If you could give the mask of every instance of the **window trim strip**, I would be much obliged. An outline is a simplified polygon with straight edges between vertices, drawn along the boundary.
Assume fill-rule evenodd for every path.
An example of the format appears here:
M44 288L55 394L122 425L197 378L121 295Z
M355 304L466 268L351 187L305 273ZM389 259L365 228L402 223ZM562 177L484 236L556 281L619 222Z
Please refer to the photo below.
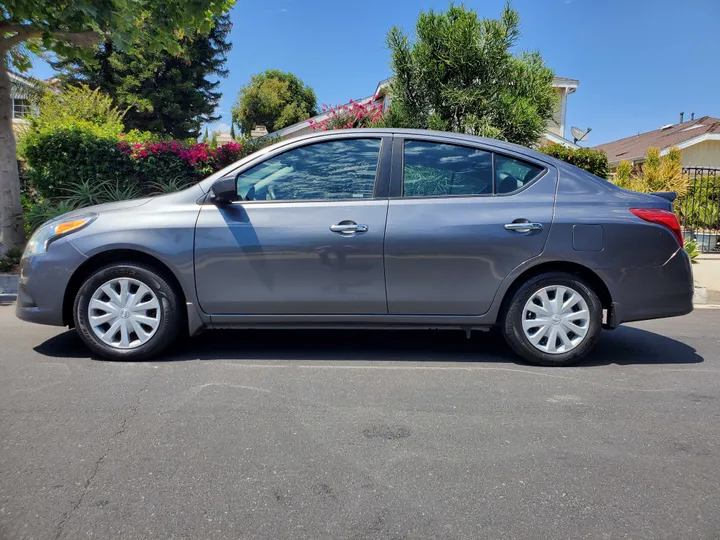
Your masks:
M549 170L547 165L522 155L518 156L510 152L499 151L494 148L477 144L460 144L456 141L449 139L437 138L429 136L413 136L395 135L393 149L393 166L397 160L400 165L400 170L393 169L393 178L399 186L398 195L391 191L390 199L412 200L427 199L485 198L492 197L507 197L516 195L523 192L546 176ZM467 195L463 194L456 195L404 196L404 150L406 141L411 141L456 146L463 148L480 150L490 153L492 157L492 193ZM500 194L496 192L495 159L496 155L523 162L539 167L543 170L532 180L513 192ZM401 159L394 158L398 152Z

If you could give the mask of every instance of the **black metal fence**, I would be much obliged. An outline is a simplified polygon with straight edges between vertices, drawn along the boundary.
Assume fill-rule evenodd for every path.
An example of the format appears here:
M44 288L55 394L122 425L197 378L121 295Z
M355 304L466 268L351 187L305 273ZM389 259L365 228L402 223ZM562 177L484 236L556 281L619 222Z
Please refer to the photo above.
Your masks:
M720 252L720 186L720 168L688 167L682 170L689 178L689 190L686 196L675 202L686 241L695 240L702 252Z

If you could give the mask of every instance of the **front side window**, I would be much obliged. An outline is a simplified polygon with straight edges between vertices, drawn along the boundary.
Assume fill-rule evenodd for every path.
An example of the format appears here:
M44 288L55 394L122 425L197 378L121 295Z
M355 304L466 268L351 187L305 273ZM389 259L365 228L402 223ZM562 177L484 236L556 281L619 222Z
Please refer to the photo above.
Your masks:
M280 201L313 200L372 199L381 144L381 139L350 139L319 143L294 149L269 159L238 176L238 194L245 200L276 200Z
M496 154L495 158L496 194L507 194L515 192L541 175L544 169L532 164L502 155Z
M17 99L13 99L13 118L24 118L30 114L30 110L31 106L29 100L16 98Z
M414 197L493 195L492 153L478 149L448 144L417 141L405 141L404 154L404 182L403 197Z

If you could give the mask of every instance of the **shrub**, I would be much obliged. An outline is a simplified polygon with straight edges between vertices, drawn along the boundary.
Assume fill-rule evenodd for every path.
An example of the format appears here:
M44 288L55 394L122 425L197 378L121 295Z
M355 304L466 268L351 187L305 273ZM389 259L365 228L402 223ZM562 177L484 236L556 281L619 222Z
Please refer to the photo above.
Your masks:
M198 180L212 171L207 145L201 143L191 146L175 141L167 141L129 144L123 141L116 146L131 162L135 180L142 192L149 194L157 188L150 183L162 184L180 179L187 184Z
M132 179L133 174L132 163L126 154L120 150L114 137L96 134L85 126L70 126L30 134L24 144L24 153L29 169L27 173L28 181L41 197L49 198L69 196L77 184L85 182L94 184L109 181L124 183Z
M550 143L539 148L541 152L576 166L602 178L607 178L609 171L609 165L607 157L603 151L590 149L586 148L572 149L556 143Z
M216 148L204 143L163 139L154 134L132 130L125 133L122 122L123 113L113 106L110 98L85 87L69 87L60 95L50 94L43 96L38 113L31 120L31 127L19 146L23 159L23 205L28 233L44 222L73 209L102 203L176 191L194 183L218 170L275 141L269 138L251 141L233 142Z
M123 130L122 118L125 112L112 105L112 98L102 93L97 89L92 91L86 86L73 87L68 85L61 93L45 92L40 100L37 113L30 116L29 135L36 134L42 134L64 128L73 127L82 128L101 137L112 137L117 138Z
M30 204L24 216L26 225L26 230L30 233L39 227L45 222L75 209L73 205L64 200L54 202L50 200L43 200L39 202Z
M362 105L351 100L349 104L340 106L331 107L323 104L322 111L328 114L327 118L319 122L314 122L312 119L308 121L314 131L324 131L336 129L347 129L369 127L382 121L383 117L382 105Z
M684 245L685 250L688 254L690 258L692 264L698 264L697 258L701 253L698 242L694 240L685 240Z
M717 227L720 223L720 206L715 201L709 200L707 196L691 199L686 199L675 205L677 209L682 217L683 224L688 227L704 229L712 229Z
M215 168L219 170L237 161L249 154L243 150L243 145L236 142L229 142L217 148L214 153L215 163Z
M0 273L12 272L16 270L20 262L22 255L22 251L17 248L9 248L5 253L0 259Z
M689 187L689 180L687 175L683 173L682 166L681 151L673 146L665 156L660 156L659 148L650 148L644 162L638 171L634 172L631 164L626 161L621 162L618 166L615 182L619 187L646 193L669 191L677 193L680 200L687 194Z

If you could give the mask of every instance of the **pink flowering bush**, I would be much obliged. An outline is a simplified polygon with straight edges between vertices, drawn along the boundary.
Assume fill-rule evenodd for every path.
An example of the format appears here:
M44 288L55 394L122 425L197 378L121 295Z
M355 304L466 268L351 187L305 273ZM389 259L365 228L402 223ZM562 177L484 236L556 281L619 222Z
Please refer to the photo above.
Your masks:
M274 141L265 139L229 143L216 147L193 141L161 140L155 135L139 132L130 132L112 137L98 135L87 129L69 127L38 135L23 149L27 165L27 191L33 193L34 200L47 200L57 204L71 200L79 207L110 201L177 191L195 183Z
M311 120L308 121L314 131L324 131L336 129L348 129L370 127L383 119L383 111L382 104L372 104L375 98L365 105L351 100L349 104L334 107L324 104L321 111L328 114L326 118L318 122Z
M174 140L142 143L122 141L118 143L118 149L132 162L137 182L143 191L148 192L146 186L171 185L186 185L196 182L214 172L244 157L244 149L242 144L235 142L230 142L213 149L206 143L187 143Z
M214 153L214 159L215 169L218 170L227 166L247 155L247 150L243 148L242 144L235 142L229 142L221 146L218 146Z

